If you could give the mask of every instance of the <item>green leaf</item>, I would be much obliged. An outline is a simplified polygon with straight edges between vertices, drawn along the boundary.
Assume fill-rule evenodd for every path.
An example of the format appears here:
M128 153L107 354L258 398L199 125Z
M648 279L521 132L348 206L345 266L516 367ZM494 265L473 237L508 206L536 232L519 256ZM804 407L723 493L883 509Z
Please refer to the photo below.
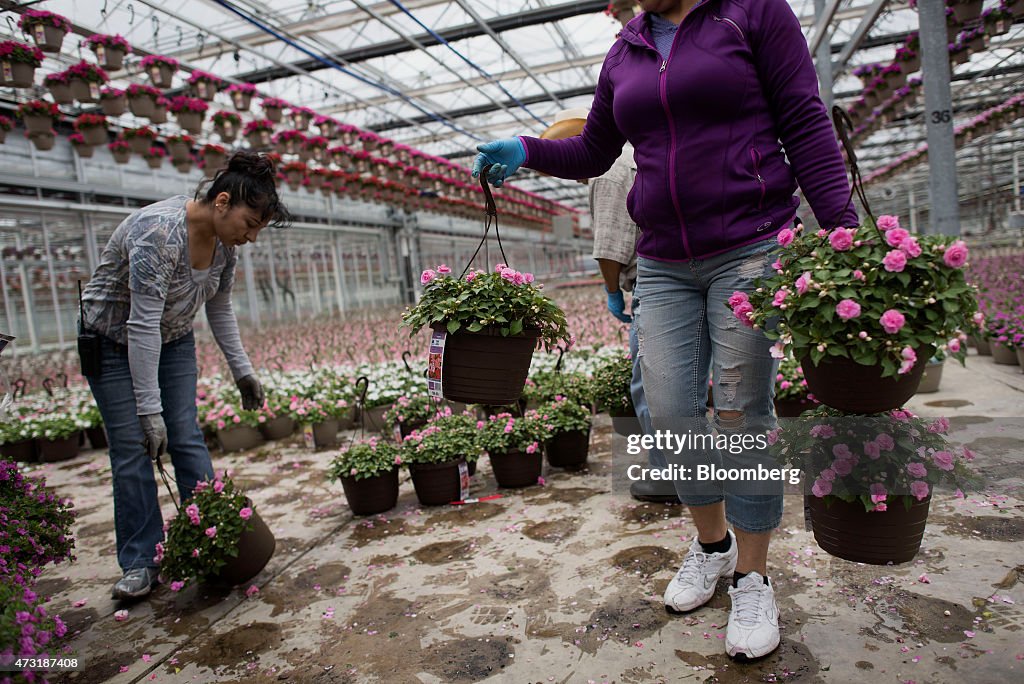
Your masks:
M523 323L522 319L518 319L511 322L509 329L511 335L517 335L521 333L523 329Z
M461 328L461 323L457 320L450 320L447 324L447 330L449 334L452 334Z

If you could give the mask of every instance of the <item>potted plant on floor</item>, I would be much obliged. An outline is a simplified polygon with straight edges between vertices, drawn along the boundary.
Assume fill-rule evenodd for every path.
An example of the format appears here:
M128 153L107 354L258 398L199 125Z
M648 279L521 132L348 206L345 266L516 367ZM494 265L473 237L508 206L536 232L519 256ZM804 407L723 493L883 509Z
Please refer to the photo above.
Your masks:
M551 370L536 372L527 380L521 400L525 400L525 408L537 408L542 404L552 401L558 396L562 396L579 404L591 412L594 404L594 388L592 378L583 372L564 372Z
M491 273L469 270L464 278L454 277L447 266L442 265L422 273L421 283L426 287L417 305L403 313L403 325L409 326L412 336L426 325L434 330L433 347L443 350L434 355L434 362L439 361L443 395L453 401L499 405L512 404L522 393L537 341L548 347L563 343L571 346L574 341L568 333L564 312L535 285L532 274L519 272L500 263Z
M399 491L398 475L402 461L400 447L386 441L372 438L364 442L358 442L345 449L332 460L328 468L328 478L332 481L341 481L349 507L354 515L362 516L382 513L391 509L396 505Z
M781 248L772 276L760 280L753 295L736 291L727 304L742 323L760 330L776 341L771 355L782 359L789 349L800 362L811 392L823 403L851 413L875 413L899 407L915 392L927 358L956 339L954 357L963 362L965 331L971 331L976 308L975 289L965 281L963 269L969 252L962 241L940 235L913 235L900 227L896 216L884 216L858 229L839 228L815 232L784 229L777 237ZM777 317L778 325L767 329L767 321Z
M946 357L945 352L940 350L933 355L928 361L920 383L918 387L917 394L933 393L939 391L945 359Z
M46 52L59 53L65 36L71 29L71 24L66 17L49 11L27 9L22 14L18 23L23 32L33 38L38 48Z
M543 443L549 466L577 470L582 468L586 465L589 449L592 415L589 409L581 405L578 401L558 395L553 401L541 405L536 411L551 432L551 436Z
M489 458L495 478L500 487L517 488L537 484L542 471L543 461L542 444L553 436L548 423L537 410L529 410L520 418L506 412L493 415L478 423L477 445Z
M599 410L607 411L613 422L613 427L618 434L625 435L629 434L636 419L636 412L632 400L630 390L633 362L628 353L621 353L596 366L593 372L593 396Z
M804 411L815 407L818 403L808 391L807 382L800 364L790 353L780 361L779 369L776 378L774 403L776 416L780 418L787 418L799 416Z
M157 545L155 560L160 565L160 577L172 591L180 591L190 580L211 581L236 586L249 581L263 569L272 557L276 544L273 534L256 511L252 501L236 488L231 479L223 474L213 480L197 483L192 499L182 502L180 510L168 524L165 541Z
M236 388L226 386L218 390L211 391L197 405L202 421L216 430L217 441L224 452L244 451L262 445L264 440L258 428L260 424L260 412L256 410L245 410L241 408L241 400Z
M0 576L22 575L21 580L30 580L45 566L65 561L73 562L75 543L72 530L76 518L72 500L58 497L46 484L45 479L39 476L25 477L16 464L8 461L0 461L0 510L5 523L0 528L0 546L4 547L2 558L4 562Z
M44 56L40 49L14 41L0 41L0 76L2 80L1 85L19 88L31 88L33 84L35 71L42 63Z
M477 421L465 414L453 414L433 421L421 430L415 430L402 442L401 459L409 468L417 497L422 505L444 505L464 498L469 475L467 459L477 459L480 452L477 437Z
M869 415L848 415L824 405L786 423L768 436L779 464L802 470L815 539L826 552L847 560L881 565L906 562L916 555L924 532L931 495L936 486L947 486L962 490L978 488L978 482L967 466L974 457L970 449L952 446L945 436L950 423L944 418L924 420L905 410Z
M989 343L993 360L996 364L1007 365L1018 365L1016 349L1024 343L1024 312L1016 312L1009 309L1013 305L1009 300L1002 304L1005 308L993 311L986 317L985 330L985 337Z
M131 52L131 47L127 40L120 35L93 34L86 39L86 45L95 53L97 61L105 70L115 71L122 68L124 57Z
M80 438L83 425L76 413L65 406L58 405L48 410L43 410L25 418L38 442L39 461L44 463L66 461L79 455Z
M160 55L148 55L142 59L140 65L143 71L149 75L153 85L157 88L165 89L171 87L174 73L178 70L179 64L176 59L168 56Z
M394 435L396 441L401 441L415 430L422 428L433 418L443 415L448 407L439 399L433 398L425 393L399 396L383 415L383 423L386 431Z

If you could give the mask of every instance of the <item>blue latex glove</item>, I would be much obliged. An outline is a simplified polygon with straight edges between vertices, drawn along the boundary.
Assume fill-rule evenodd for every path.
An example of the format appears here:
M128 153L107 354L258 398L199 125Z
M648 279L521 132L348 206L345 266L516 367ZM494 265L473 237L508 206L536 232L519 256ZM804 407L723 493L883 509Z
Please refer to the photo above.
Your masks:
M623 293L621 289L614 292L610 292L605 288L607 295L607 307L614 317L625 323L632 323L632 317L625 313L625 303Z
M472 171L472 177L477 178L485 165L490 164L494 165L489 169L487 180L496 187L500 187L506 178L514 174L526 160L525 146L518 137L491 141L477 146L478 154L475 159Z

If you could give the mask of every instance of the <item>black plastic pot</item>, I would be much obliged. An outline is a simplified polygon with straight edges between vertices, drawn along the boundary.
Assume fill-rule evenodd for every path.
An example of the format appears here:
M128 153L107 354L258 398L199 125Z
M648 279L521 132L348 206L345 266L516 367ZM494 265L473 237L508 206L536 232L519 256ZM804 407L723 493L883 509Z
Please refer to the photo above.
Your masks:
M515 403L522 394L532 358L540 333L536 330L525 330L521 335L504 337L496 330L486 330L476 333L460 331L446 338L442 370L442 389L444 397L451 401L492 405L503 405ZM434 330L445 330L443 324L433 324Z
M393 468L389 471L370 478L357 479L352 477L341 477L342 486L351 511L355 515L361 516L372 515L385 512L395 507L399 493L398 468Z

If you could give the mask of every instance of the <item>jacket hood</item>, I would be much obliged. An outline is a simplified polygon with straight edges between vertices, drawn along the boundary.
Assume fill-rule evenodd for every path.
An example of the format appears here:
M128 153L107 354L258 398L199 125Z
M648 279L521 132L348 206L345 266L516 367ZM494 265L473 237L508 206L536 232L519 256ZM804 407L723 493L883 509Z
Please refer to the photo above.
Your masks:
M649 35L647 16L647 12L642 12L631 19L622 29L619 34L622 39L629 43L642 47L648 47L652 44L652 40Z

